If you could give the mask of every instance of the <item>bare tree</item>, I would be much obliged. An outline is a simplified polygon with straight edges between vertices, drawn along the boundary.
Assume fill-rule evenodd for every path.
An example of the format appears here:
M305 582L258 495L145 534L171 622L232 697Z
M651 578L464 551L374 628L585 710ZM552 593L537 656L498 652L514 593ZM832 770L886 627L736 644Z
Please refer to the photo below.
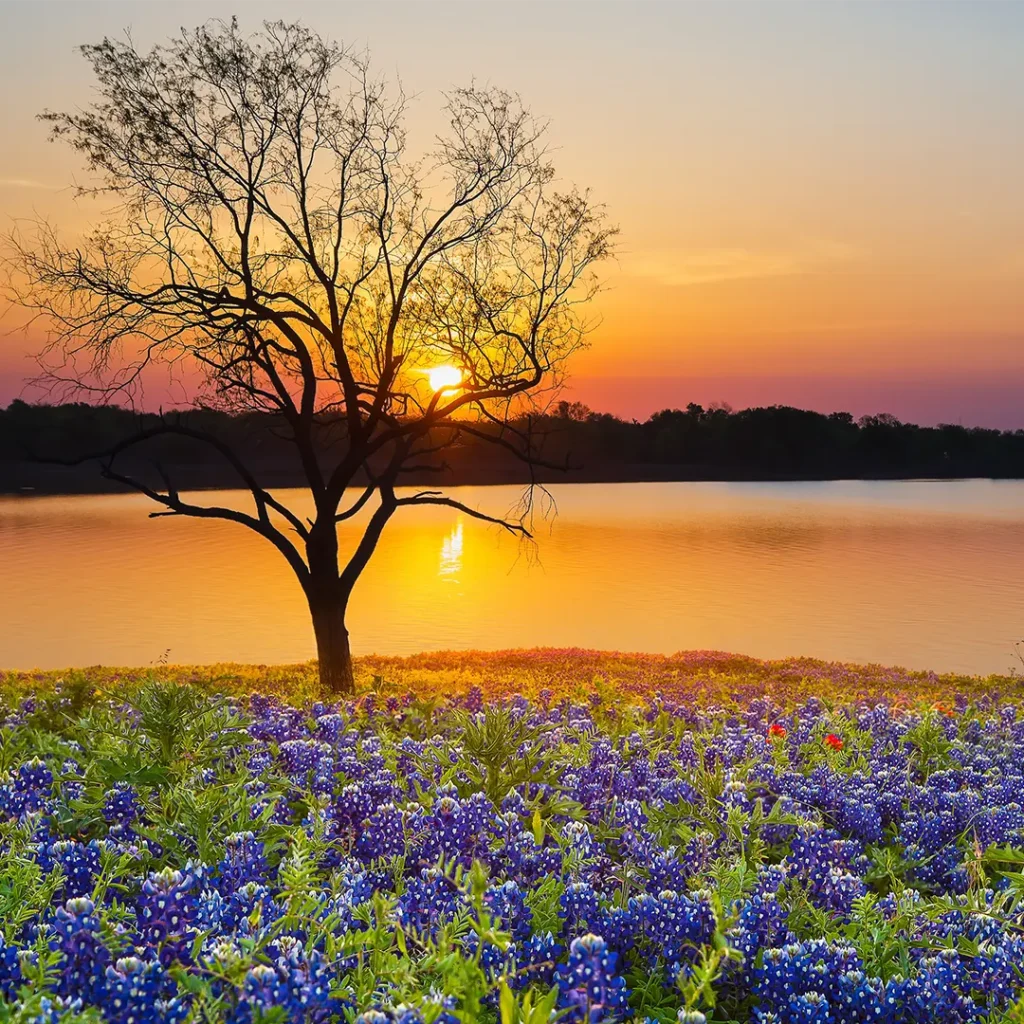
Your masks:
M274 497L234 448L180 418L166 418L101 454L102 473L147 495L164 508L153 513L230 520L271 542L291 565L311 608L322 682L339 693L354 688L346 614L353 588L392 516L401 508L440 504L528 536L529 521L517 515L489 516L438 490L397 492L403 473L441 468L445 448L467 436L536 461L537 450L520 416L528 397L558 385L560 369L589 329L579 307L594 295L593 265L608 255L613 232L585 193L558 190L543 144L544 130L509 93L472 87L446 96L447 132L418 161L407 158L403 98L372 77L365 59L297 25L269 24L249 38L234 23L210 23L144 53L129 40L82 47L98 81L100 100L82 112L44 114L55 138L68 140L84 157L95 183L78 191L106 197L114 209L88 237L73 245L44 223L30 240L12 237L21 302L46 322L50 340L43 356L50 379L102 397L134 400L150 365L182 366L181 379L199 381L189 398L197 405L274 413L285 424L312 498L314 514L305 518ZM162 468L163 488L124 470L124 454L161 433L188 436L228 461L252 496L251 512L185 500ZM338 524L365 509L369 517L354 551L339 551ZM326 424L335 432L326 452L321 436Z

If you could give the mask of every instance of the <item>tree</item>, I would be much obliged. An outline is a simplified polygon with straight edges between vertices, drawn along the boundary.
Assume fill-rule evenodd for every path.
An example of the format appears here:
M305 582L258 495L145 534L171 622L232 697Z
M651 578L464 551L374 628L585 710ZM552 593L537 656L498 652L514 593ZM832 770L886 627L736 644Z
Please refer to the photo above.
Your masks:
M413 161L406 154L405 99L371 76L366 60L298 25L271 24L247 38L234 22L208 24L144 53L129 40L82 47L98 81L100 100L82 112L44 114L55 136L82 153L95 181L79 191L114 202L114 211L74 246L44 222L30 240L11 236L19 299L50 331L43 359L49 381L102 397L135 401L152 365L168 364L192 382L191 404L278 414L297 453L316 511L305 519L273 496L229 443L173 415L97 454L104 474L149 496L164 508L153 513L229 520L254 531L276 547L292 568L309 603L323 684L340 693L354 689L346 616L352 590L392 516L400 509L440 504L529 537L527 511L491 517L438 490L398 493L403 472L443 469L444 451L470 435L536 464L540 453L523 412L559 384L565 361L584 342L589 326L580 309L597 290L592 268L609 254L614 233L586 193L557 189L540 125L511 93L473 87L446 96L447 130L425 157ZM252 498L249 512L183 499L162 468L162 488L124 470L124 454L164 433L190 438L229 462ZM371 514L353 551L339 551L338 524L365 510Z
M557 417L561 419L567 419L576 422L586 422L588 418L592 415L592 411L583 403L579 401L570 402L566 400L559 400L555 408Z

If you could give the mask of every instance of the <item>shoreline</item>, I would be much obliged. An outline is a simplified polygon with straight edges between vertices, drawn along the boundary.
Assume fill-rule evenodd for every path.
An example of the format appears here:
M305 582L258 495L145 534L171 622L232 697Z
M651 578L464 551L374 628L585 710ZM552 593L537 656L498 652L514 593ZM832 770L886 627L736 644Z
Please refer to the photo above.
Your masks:
M565 474L538 473L535 483L546 486L663 483L832 483L853 481L894 483L979 481L1015 482L1024 480L1024 476L998 475L962 475L838 474L800 475L710 472L697 470L686 472L672 466L636 467L636 472L572 471ZM9 464L0 463L0 498L92 496L140 493L134 489L92 474L72 473L62 481L53 480L54 475L44 470L37 474L12 471ZM440 479L435 475L412 473L403 478L402 485L412 487L431 485L445 488L474 487L526 486L531 483L526 475L481 472L461 475L454 479ZM230 477L211 479L208 475L176 475L181 492L207 492L241 490L238 479ZM270 474L265 478L264 485L268 490L302 489L308 485L298 476ZM363 486L359 480L352 486Z
M706 705L759 691L793 703L813 697L829 700L885 700L907 705L967 693L973 698L1024 699L1024 676L1013 674L974 675L832 661L798 656L771 660L720 651L683 651L670 655L568 648L539 648L486 651L478 650L425 652L409 656L364 655L354 659L358 695L410 693L420 697L442 697L478 691L487 699L500 699L514 693L532 697L545 690L571 698L598 692L608 699L632 703L661 694ZM0 670L0 694L30 691L45 692L74 681L101 691L129 688L153 679L191 684L212 692L225 692L239 696L260 693L302 701L323 698L314 661L279 665L227 663L201 665L97 666L42 670Z

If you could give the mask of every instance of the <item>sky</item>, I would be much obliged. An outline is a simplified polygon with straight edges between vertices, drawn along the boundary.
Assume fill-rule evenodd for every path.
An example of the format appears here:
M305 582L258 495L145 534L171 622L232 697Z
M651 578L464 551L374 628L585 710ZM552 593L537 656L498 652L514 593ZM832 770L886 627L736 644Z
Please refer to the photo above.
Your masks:
M889 412L911 422L1024 427L1024 3L739 3L443 2L304 3L58 3L0 3L0 216L5 228L22 218L45 214L73 230L87 223L91 210L75 205L66 188L81 170L74 153L50 142L35 115L45 108L68 109L88 103L91 77L75 46L128 30L146 48L186 26L237 13L244 28L256 29L264 18L300 19L322 34L370 51L377 70L400 78L413 99L410 118L425 141L438 127L442 91L474 80L517 91L535 113L548 119L560 176L593 191L620 229L619 254L593 307L601 322L571 367L573 396L601 410L643 419L658 408L724 401L736 407L777 403L860 414ZM0 405L23 393L39 334L0 332ZM17 324L16 310L5 312L6 327Z

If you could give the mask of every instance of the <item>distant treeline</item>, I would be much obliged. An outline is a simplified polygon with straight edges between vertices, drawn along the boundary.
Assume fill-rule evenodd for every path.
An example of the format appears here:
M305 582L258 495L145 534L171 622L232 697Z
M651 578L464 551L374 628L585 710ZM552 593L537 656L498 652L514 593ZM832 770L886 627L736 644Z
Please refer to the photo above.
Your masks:
M937 477L1024 477L1024 430L1004 431L948 425L924 427L903 423L888 414L855 418L847 412L825 414L779 406L732 411L728 407L695 405L658 412L644 422L625 420L562 401L551 414L516 424L532 431L545 462L568 466L566 473L544 468L535 474L539 480L610 481L725 479L808 479ZM101 452L158 420L119 408L72 404L49 406L16 401L0 413L0 491L75 492L120 489L100 477L96 462L67 468L39 461ZM234 416L205 408L183 413L183 422L226 440L268 487L300 486L304 480L284 424L263 413ZM237 486L239 482L230 466L205 445L183 437L160 437L136 449L121 465L160 487L159 463L180 489ZM495 455L495 448L463 434L455 446L436 457L446 463L443 473L413 472L404 482L441 484L523 482L530 472L512 456ZM336 417L323 419L319 450L325 466L333 461L344 444L343 429Z

